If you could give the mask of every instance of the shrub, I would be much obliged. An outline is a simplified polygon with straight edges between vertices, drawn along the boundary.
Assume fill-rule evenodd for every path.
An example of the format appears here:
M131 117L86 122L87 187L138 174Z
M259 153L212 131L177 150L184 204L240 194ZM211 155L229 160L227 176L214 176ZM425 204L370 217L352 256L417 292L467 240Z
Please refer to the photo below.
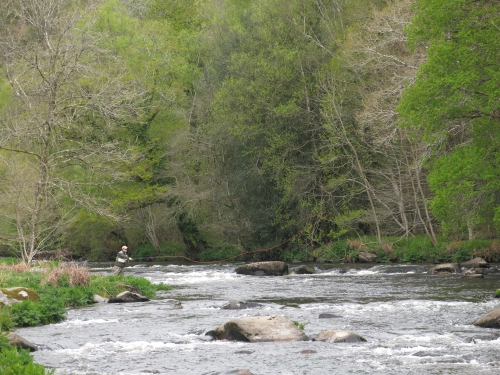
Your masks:
M55 370L48 371L41 365L33 363L33 359L28 350L18 349L15 347L10 347L8 348L2 348L0 352L0 373L3 375L49 375L54 374Z
M54 267L49 270L41 281L41 285L47 284L61 286L63 287L81 285L89 285L91 277L90 276L90 271L85 264L81 266L75 263L70 263L68 264L60 264Z
M324 255L327 261L338 263L347 263L354 262L357 258L357 254L360 252L356 250L352 250L345 240L338 241L332 242L330 248L326 250Z
M18 303L14 303L11 307L11 311L12 319L16 326L24 327L25 326L36 326L42 324L48 324L60 322L65 319L66 314L66 310L64 307L64 301L60 298L54 296L46 295L39 302L25 301Z
M9 306L4 306L0 308L0 331L9 331L14 325L14 324L11 317L11 307Z
M494 263L500 262L500 243L497 241L493 241L490 245L485 248L480 249L476 251L475 255L483 258L484 259L489 262L496 262Z

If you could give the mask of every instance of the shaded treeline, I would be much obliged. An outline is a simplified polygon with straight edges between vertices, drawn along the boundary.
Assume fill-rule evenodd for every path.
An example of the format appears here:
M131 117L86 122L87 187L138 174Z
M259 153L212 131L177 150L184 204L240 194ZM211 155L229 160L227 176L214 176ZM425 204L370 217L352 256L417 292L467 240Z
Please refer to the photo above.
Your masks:
M255 253L256 258L276 258L293 248L307 253L338 239L371 236L378 242L424 234L435 245L444 238L461 239L496 237L499 181L499 54L500 6L492 2L418 0L174 0L55 0L49 3L41 0L7 0L1 4L0 110L1 236L4 252L15 252L27 261L45 250L66 249L74 256L98 261L112 258L123 242L137 251L136 258L152 254L183 255L195 259L220 259L249 250L272 247L270 251Z

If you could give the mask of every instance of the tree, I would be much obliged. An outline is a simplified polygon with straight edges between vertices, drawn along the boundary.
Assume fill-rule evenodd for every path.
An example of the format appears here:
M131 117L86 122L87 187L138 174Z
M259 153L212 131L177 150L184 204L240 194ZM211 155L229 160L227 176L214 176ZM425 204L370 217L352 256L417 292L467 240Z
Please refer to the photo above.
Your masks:
M212 147L206 148L214 162L211 184L213 193L214 210L224 221L217 224L231 230L225 238L238 238L245 247L264 246L278 243L303 228L308 218L317 214L314 191L318 191L322 172L318 165L316 152L320 146L324 132L321 121L317 74L329 57L329 51L319 46L317 42L329 43L332 31L323 21L322 17L338 17L337 1L314 2L275 0L213 2L213 15L214 25L204 40L210 47L207 53L205 76L198 92L207 102L203 129Z
M0 4L1 23L0 60L4 78L9 81L10 91L4 95L9 104L3 108L0 125L0 149L5 173L17 179L2 183L1 195L8 198L1 207L1 215L8 231L2 235L12 247L16 247L24 262L29 263L38 252L56 241L64 224L71 220L74 207L83 206L104 215L113 215L107 208L106 191L110 184L125 177L121 166L130 160L128 149L119 141L124 133L117 130L123 123L141 122L145 106L144 92L133 77L128 76L126 66L115 51L105 46L107 34L95 31L99 1L89 0L72 1L56 0L49 2L41 0L6 0ZM23 189L14 190L16 180ZM13 173L13 168L21 173Z
M398 108L404 124L421 130L425 140L433 145L433 155L428 164L431 169L429 179L435 195L433 206L436 213L447 225L454 225L457 229L467 227L469 238L473 238L483 222L487 222L493 218L499 223L499 208L498 192L500 188L500 180L498 174L498 150L500 146L500 104L498 100L500 93L500 76L498 68L500 57L500 5L496 2L480 2L472 0L455 0L444 2L436 0L421 0L416 3L416 14L408 28L409 38L413 46L425 45L428 52L428 59L419 69L415 83L407 88ZM448 173L454 170L461 173Z

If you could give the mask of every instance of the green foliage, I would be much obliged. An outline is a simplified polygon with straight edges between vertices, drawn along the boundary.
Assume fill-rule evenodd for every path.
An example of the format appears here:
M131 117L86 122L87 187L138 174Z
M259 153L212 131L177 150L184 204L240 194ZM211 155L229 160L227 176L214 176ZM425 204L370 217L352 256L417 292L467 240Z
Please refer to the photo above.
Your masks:
M75 257L83 257L88 260L93 261L100 261L107 260L110 256L114 256L121 245L119 238L114 241L109 240L113 238L110 234L116 229L116 224L105 218L82 209L75 218L65 233L61 241L67 247L73 250ZM106 237L109 242L104 242Z
M430 187L435 194L431 207L437 219L441 221L444 234L453 234L460 239L468 229L474 230L486 222L493 220L494 212L491 208L495 206L495 198L498 187L495 180L500 181L500 177L496 163L483 163L492 155L484 155L485 149L480 147L466 146L455 147L452 152L440 158L433 163L433 168L428 178Z
M139 291L143 295L149 298L153 298L157 290L170 290L172 288L163 284L152 284L149 280L132 276L93 276L89 288L94 293L106 297L114 296L126 290L127 285L131 286Z
M317 71L329 58L328 50L320 47L303 34L313 35L328 47L332 42L330 26L318 20L337 14L334 8L318 9L316 4L293 0L261 0L251 2L225 2L223 7L214 7L211 14L214 26L209 35L207 77L212 87L208 122L209 132L220 161L216 165L216 181L223 181L227 189L214 185L218 206L224 211L224 227L233 230L226 233L227 238L237 238L246 246L253 248L271 246L297 232L296 219L310 215L310 206L301 205L301 188L319 179L314 145L321 144L322 127L320 117L320 96Z
M89 285L70 285L66 276L60 277L57 285L46 284L41 285L42 276L43 272L26 272L20 273L11 271L9 272L1 270L0 275L0 287L28 285L36 291L40 297L40 301L26 301L15 303L11 306L5 306L0 309L0 326L3 331L16 326L35 326L41 324L55 323L65 319L67 307L76 307L92 305L95 293L108 298L124 291L130 286L143 295L149 298L153 298L158 290L172 290L170 286L162 284L153 284L146 279L129 276L111 276L107 277L92 275Z
M134 252L133 256L134 260L145 259L152 257L154 257L160 261L164 255L168 260L168 256L180 256L184 255L184 251L186 247L184 243L166 242L162 242L160 245L160 250L158 253L152 244L146 244L140 245L134 248Z
M6 348L2 347L0 351L0 373L3 375L49 375L54 374L55 370L48 371L41 365L33 363L33 359L28 350L18 349L14 347Z
M421 0L415 3L415 17L408 29L409 39L413 45L423 44L428 46L428 59L419 69L416 82L407 88L398 108L404 123L409 126L424 130L426 140L433 144L435 153L429 163L431 170L429 179L435 197L432 208L447 232L460 232L467 228L470 240L482 224L490 221L494 215L497 224L496 217L500 203L497 197L500 186L499 162L500 130L498 114L500 107L498 100L500 93L500 75L498 69L498 62L500 58L500 43L498 26L500 22L500 4L496 2L468 0Z
M14 327L14 323L12 320L11 307L9 306L3 306L1 307L0 308L0 332L9 331Z
M93 300L94 292L90 286L76 286L64 285L60 284L56 286L47 285L43 287L40 291L40 296L42 300L56 299L62 303L64 307L75 307L86 306L92 304Z
M47 324L56 323L65 319L66 313L63 299L49 295L44 295L44 297L40 302L25 301L18 303L13 303L11 312L12 314L12 319L16 326L34 326L42 324Z
M358 251L353 249L348 245L346 240L338 240L340 241L335 241L331 243L330 247L325 249L325 251L321 255L322 259L323 258L327 261L335 263L345 263L354 262L357 258Z
M302 323L297 321L293 321L294 325L296 325L300 330L304 330L305 326L308 324L310 324L310 322L304 322Z
M208 262L213 261L220 261L228 259L233 261L238 259L238 255L242 253L241 249L235 246L227 245L220 245L222 246L210 247L206 249L199 254L200 260Z
M303 262L313 261L313 251L309 248L305 246L294 245L289 249L288 249L281 254L281 259L286 262L292 262L297 260Z

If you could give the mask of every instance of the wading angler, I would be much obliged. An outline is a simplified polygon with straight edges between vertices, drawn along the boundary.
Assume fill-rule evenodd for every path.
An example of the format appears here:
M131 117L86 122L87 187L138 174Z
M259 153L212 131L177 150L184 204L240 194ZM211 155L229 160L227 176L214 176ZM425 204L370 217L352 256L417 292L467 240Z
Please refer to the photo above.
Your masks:
M127 262L133 260L132 258L128 256L127 251L128 253L128 247L123 245L121 250L117 255L116 260L113 269L113 274L116 276L125 274L124 273L124 269Z

